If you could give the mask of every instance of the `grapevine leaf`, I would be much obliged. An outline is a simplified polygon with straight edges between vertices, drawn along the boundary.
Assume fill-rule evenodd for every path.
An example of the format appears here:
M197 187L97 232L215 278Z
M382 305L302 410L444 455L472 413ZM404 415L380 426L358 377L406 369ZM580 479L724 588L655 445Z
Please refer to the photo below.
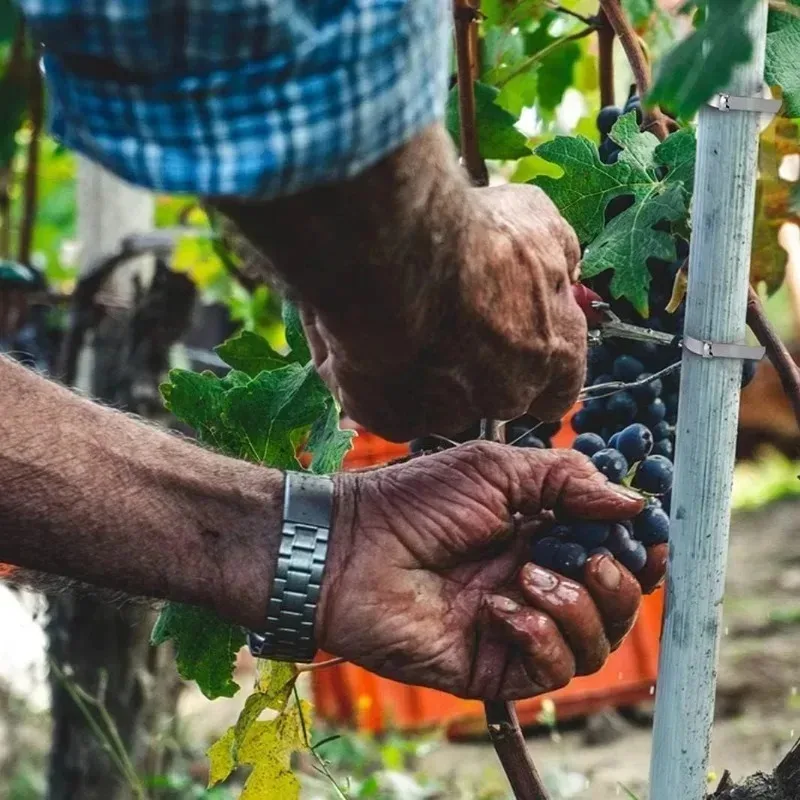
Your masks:
M175 647L178 671L185 680L195 680L203 694L210 699L234 696L240 687L232 679L236 653L245 643L245 634L241 628L222 621L213 613L203 609L176 603L168 603L161 612L152 632L151 639L153 645L160 645L172 638Z
M296 429L310 426L325 410L330 394L310 363L303 367L294 363L270 372L262 372L245 386L236 387L226 394L223 418L229 427L240 433L243 448L239 455L249 460L282 469L297 469L296 450L292 435Z
M757 0L707 0L708 13L706 18L693 33L680 43L662 59L656 80L647 102L663 105L675 111L680 117L689 118L716 92L726 87L737 65L748 61L752 53L752 43L746 28L749 12Z
M301 321L299 312L296 306L288 301L284 301L282 311L285 330L285 336L291 352L291 359L303 365L311 361L311 355Z
M328 412L323 416L319 417L313 424L309 438L306 444L306 450L313 455L310 466L312 472L319 474L329 474L340 470L345 456L352 446L352 442L355 432L351 430L342 430L339 425L340 409L331 397L328 406Z
M781 87L785 103L784 112L786 116L795 118L800 117L800 64L797 57L800 52L800 16L771 8L769 15L766 52L765 78L769 84ZM800 0L786 0L788 5L800 11Z
M285 710L271 721L255 721L247 729L240 743L236 743L235 727L229 728L225 735L208 750L210 764L209 787L227 779L238 765L251 766L252 770L245 784L240 800L271 800L276 797L285 800L295 800L299 797L300 785L291 768L291 754L298 750L306 749L306 738L310 725L310 706L304 701Z
M539 72L535 69L531 69L513 77L504 83L496 100L496 104L518 118L521 114L524 108L533 106L536 101L539 83L538 82Z
M198 373L177 369L170 372L169 381L161 386L161 391L168 409L179 419L194 429L202 442L230 455L236 455L242 447L237 438L227 427L222 417L225 405L226 383L211 372Z
M273 370L285 366L289 363L285 357L273 349L264 337L248 331L242 331L241 334L228 340L216 348L217 354L230 366L245 373L251 377L256 377L260 372Z
M517 120L513 115L496 103L500 91L491 85L475 82L475 94L478 142L481 156L488 159L509 160L517 159L530 154L530 149L526 142L526 137L515 127ZM446 126L456 145L460 146L460 115L458 101L458 88L454 87L449 94L446 113Z
M650 278L647 262L651 257L674 261L675 251L670 234L654 229L655 224L664 220L680 224L687 218L695 149L694 136L687 132L678 132L660 144L652 134L639 132L635 115L631 113L620 118L612 130L611 137L623 148L616 164L608 165L601 162L595 145L583 137L558 137L537 147L536 154L563 169L562 178L541 175L533 181L545 190L574 228L585 247L582 276L591 277L610 268L615 272L611 287L614 296L628 298L640 312L647 316L647 290ZM618 213L607 226L605 219L607 205L617 197L628 197L633 205Z
M582 276L588 278L612 268L614 273L610 289L615 298L626 297L643 316L648 316L648 293L651 277L646 262L650 257L672 262L677 257L672 233L654 229L655 225L664 220L674 222L685 217L687 210L686 194L679 184L655 184L650 194L611 220L602 232L587 248L584 254Z

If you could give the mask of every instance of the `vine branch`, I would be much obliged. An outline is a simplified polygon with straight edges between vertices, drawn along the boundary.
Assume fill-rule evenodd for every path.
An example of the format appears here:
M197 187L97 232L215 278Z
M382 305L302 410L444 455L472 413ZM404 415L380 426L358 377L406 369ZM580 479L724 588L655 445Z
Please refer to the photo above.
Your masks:
M601 107L611 106L615 104L614 42L616 34L605 12L601 7L597 19L599 68Z
M477 7L469 0L454 0L454 12L458 91L460 138L462 160L472 183L476 186L486 186L489 182L487 166L480 156L474 88L474 77L477 54L473 34L478 15Z
M785 392L792 406L799 428L800 426L800 370L783 342L767 317L761 300L754 288L750 285L748 294L747 311L747 322L760 344L766 348L767 355L775 368Z
M644 97L650 90L652 81L651 69L640 40L626 16L619 0L600 0L600 5L622 46L632 70L640 96ZM662 141L669 135L669 126L665 116L657 107L647 111L646 128L650 130Z

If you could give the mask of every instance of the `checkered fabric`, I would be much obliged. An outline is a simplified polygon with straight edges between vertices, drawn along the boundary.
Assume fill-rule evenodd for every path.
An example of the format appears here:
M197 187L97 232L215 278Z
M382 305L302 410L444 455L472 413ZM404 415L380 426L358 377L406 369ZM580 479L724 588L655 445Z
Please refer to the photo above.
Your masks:
M58 139L129 181L162 192L268 198L356 175L443 115L449 59L449 0L56 0L19 0L32 31L45 45L44 67L50 92L51 130Z

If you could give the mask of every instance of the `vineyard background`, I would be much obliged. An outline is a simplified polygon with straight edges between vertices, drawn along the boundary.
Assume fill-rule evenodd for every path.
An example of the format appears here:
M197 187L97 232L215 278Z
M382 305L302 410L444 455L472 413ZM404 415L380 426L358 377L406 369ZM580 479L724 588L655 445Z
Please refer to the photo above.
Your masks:
M800 641L800 546L796 537L800 492L797 480L800 432L771 368L766 363L744 395L740 439L742 457L736 484L738 512L734 525L712 766L719 773L728 767L738 776L773 767L800 732L796 655ZM25 85L18 95L19 118L0 121L0 137L14 142L0 156L0 231L0 254L31 261L44 275L50 296L41 328L54 336L64 327L64 300L74 291L80 268L87 262L77 237L77 160L42 133L35 77L21 82L14 68L15 32L0 25L0 56L5 64L1 92ZM157 197L154 224L171 243L156 249L147 271L160 264L191 280L192 312L181 327L183 344L169 350L172 365L215 366L211 348L237 329L259 332L278 350L286 346L277 297L264 288L249 292L236 264L226 263L212 241L210 220L191 199ZM351 781L353 798L469 798L497 800L509 796L491 746L487 742L446 743L438 732L415 736L396 733L379 740L338 730L344 736L325 748L337 776ZM45 635L40 627L47 608L42 598L0 587L0 799L23 800L45 797L50 726ZM643 791L649 757L649 707L645 705L619 713L609 712L561 726L545 714L530 743L555 797L600 800ZM517 127L536 145L557 132L580 132L595 140L594 118L597 108L597 51L594 39L582 38L561 47L539 69L504 78L505 104L521 114ZM170 755L159 774L149 776L153 796L168 798L236 797L237 784L207 791L205 749L235 721L245 697L207 701L193 686L182 685L175 716L169 711L147 744ZM768 303L769 317L800 349L800 267L800 238L794 214L776 179L795 182L800 172L800 141L764 180L755 257L767 275L781 275L788 258L787 281ZM547 169L537 155L527 155L512 162L490 161L492 181L525 181ZM656 58L690 22L658 17L658 24L641 24L640 30ZM304 758L300 760L305 798L335 796ZM139 412L162 418L161 404L146 380L135 398ZM616 53L616 97L626 96L632 79L623 55ZM497 34L484 40L486 60L506 58L508 41ZM626 7L633 19L651 19L654 12L649 0L628 0ZM239 684L252 681L253 662L241 655ZM578 0L564 5L583 15L595 11L596 2ZM0 0L0 23L12 15L10 7ZM553 42L565 29L560 22L547 32ZM673 12L681 0L664 0L662 11ZM189 235L172 236L177 225L193 229ZM504 4L486 1L482 7L490 13ZM31 181L38 189L31 207ZM317 740L333 732L320 728ZM778 247L779 231L788 253Z

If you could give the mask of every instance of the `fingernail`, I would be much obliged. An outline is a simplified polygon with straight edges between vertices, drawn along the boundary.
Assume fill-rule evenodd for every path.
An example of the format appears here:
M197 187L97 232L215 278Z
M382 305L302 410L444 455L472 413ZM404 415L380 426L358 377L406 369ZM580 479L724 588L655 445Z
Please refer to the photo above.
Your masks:
M607 556L602 556L599 561L596 572L597 578L600 584L608 591L616 591L619 587L622 575L618 566L614 560Z
M510 614L520 610L520 606L514 601L507 597L499 595L490 595L486 601L493 610Z
M624 485L618 484L612 484L612 488L619 494L629 499L643 500L644 496L636 490Z
M533 564L528 564L523 568L524 572L523 579L534 587L546 591L554 589L558 584L558 578L552 573Z

